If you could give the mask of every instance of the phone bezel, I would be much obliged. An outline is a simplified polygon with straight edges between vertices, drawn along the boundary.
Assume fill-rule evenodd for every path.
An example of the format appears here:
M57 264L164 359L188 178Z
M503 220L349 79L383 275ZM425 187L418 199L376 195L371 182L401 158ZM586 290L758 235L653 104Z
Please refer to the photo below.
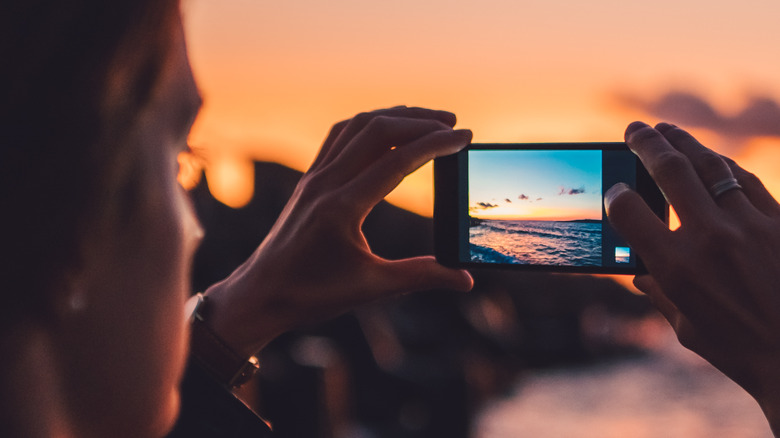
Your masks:
M468 181L467 177L468 151L473 150L629 150L624 142L559 142L557 143L474 143L455 154L434 159L434 246L437 260L445 266L469 269L499 269L577 273L638 275L647 272L641 260L638 256L635 266L570 266L472 262L459 260L463 232L462 227L468 227L468 205L464 205L464 199L468 199ZM652 210L664 223L668 224L669 208L663 195L638 158L636 158L636 190Z

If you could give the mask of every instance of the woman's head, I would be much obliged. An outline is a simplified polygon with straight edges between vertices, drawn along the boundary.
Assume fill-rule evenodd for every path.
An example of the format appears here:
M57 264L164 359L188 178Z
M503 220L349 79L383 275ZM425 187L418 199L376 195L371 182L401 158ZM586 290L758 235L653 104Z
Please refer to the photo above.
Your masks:
M26 315L30 309L39 309L47 299L45 293L61 282L63 273L79 262L83 239L118 201L113 194L122 190L123 181L115 176L124 172L132 153L126 145L118 141L150 97L170 47L169 37L178 9L177 1L116 1L5 1L0 8L0 52L5 66L0 71L0 124L0 193L4 207L2 249L3 283L12 285L12 306L4 308L3 322Z
M65 422L81 435L139 435L164 432L176 416L178 396L177 388L184 361L186 338L182 306L188 292L188 269L200 230L180 188L176 184L176 155L186 144L186 136L200 102L186 56L177 1L26 1L4 2L0 9L0 54L6 65L0 77L0 194L4 206L1 254L3 293L2 335L7 336L23 323L37 325L48 333L50 354L58 363L41 365L57 374L57 388L51 388L64 407Z

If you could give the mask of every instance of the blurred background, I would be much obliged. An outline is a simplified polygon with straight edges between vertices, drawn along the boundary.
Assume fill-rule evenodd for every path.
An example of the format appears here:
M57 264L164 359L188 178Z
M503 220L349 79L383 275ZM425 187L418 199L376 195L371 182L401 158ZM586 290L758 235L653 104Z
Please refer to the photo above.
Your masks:
M621 141L624 127L633 120L670 121L690 130L708 145L759 175L776 197L780 191L780 50L779 3L775 0L715 1L685 0L645 2L606 0L583 2L556 0L411 1L378 2L350 0L275 2L255 0L186 0L184 7L191 61L206 102L189 141L198 154L186 160L185 175L208 233L195 268L195 285L200 288L226 276L262 239L333 123L362 111L402 104L444 109L457 113L460 127L473 129L476 141ZM259 386L248 388L259 409L283 436L359 437L638 437L771 436L756 404L708 365L676 346L673 335L626 278L476 272L476 291L466 296L436 291L361 310L330 323L286 336L267 349ZM430 164L406 179L368 219L365 230L373 249L392 258L431 252L432 173Z

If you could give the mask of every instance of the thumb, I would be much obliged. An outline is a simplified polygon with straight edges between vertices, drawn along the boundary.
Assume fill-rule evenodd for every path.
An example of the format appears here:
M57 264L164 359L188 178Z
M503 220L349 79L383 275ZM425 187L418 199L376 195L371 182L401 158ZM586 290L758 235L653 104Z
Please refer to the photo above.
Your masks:
M388 262L387 268L388 284L391 293L403 293L436 289L446 289L464 292L470 291L474 284L473 278L467 271L449 268L443 266L437 262L432 255L412 258Z
M625 183L617 183L607 190L604 197L604 203L608 218L614 228L642 257L648 269L659 262L659 260L665 260L670 243L670 232L668 228L651 210L639 194L632 190Z

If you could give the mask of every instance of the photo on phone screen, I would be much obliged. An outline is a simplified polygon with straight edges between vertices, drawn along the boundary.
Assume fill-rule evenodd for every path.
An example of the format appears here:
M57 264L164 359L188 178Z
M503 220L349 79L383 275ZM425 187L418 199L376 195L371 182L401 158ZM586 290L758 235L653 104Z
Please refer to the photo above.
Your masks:
M436 189L435 223L437 256L443 263L462 267L477 266L494 266L542 269L573 272L635 273L643 269L633 249L609 226L603 204L603 192L617 182L624 182L639 192L662 219L666 219L666 204L635 155L622 143L556 143L552 144L473 144L458 154L440 159L435 163Z

